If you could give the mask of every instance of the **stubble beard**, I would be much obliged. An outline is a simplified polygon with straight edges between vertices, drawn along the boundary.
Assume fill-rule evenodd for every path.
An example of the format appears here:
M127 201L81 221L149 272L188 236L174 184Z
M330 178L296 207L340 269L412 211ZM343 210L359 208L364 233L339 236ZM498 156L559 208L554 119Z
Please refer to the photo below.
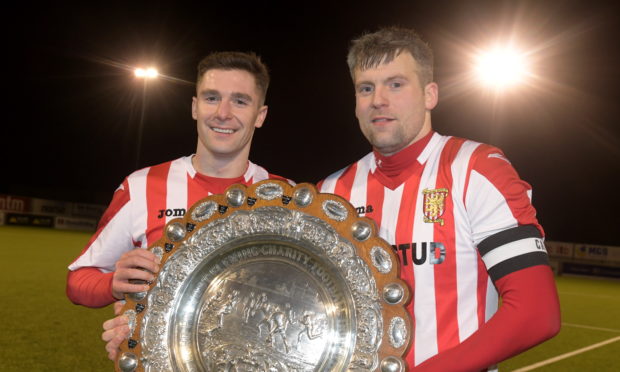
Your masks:
M365 134L367 139L373 147L376 150L383 155L389 156L399 151L406 146L403 142L404 134L400 128L394 128L388 131L379 131L375 129L372 129L372 123L369 123L370 127Z

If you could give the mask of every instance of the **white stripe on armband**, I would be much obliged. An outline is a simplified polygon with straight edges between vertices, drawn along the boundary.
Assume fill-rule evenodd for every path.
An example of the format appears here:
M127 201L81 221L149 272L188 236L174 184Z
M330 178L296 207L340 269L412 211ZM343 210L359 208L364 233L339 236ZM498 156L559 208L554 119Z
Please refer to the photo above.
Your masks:
M487 270L500 263L507 260L524 254L535 252L546 252L546 250L542 239L538 238L527 238L505 244L495 248L482 257L487 269Z

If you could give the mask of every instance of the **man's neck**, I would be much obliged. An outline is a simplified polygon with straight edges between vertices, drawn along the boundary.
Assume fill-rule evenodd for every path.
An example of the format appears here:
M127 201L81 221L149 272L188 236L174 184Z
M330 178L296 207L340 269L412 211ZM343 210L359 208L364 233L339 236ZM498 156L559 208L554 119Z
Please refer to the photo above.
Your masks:
M417 160L421 153L430 141L434 132L430 131L424 136L418 139L404 148L393 154L386 156L374 149L375 159L378 171L390 178L396 178L418 161Z
M196 155L192 158L192 164L198 173L212 177L223 178L234 178L242 176L246 172L248 165L248 156L243 154L236 154L224 156L220 155L214 155L197 151Z
M376 148L373 145L373 150L378 153L385 157L393 156L394 155L406 148L417 142L423 138L427 137L432 131L430 111L427 110L425 114L425 119L423 124L419 131L413 140L400 148L396 150L392 149L388 151Z

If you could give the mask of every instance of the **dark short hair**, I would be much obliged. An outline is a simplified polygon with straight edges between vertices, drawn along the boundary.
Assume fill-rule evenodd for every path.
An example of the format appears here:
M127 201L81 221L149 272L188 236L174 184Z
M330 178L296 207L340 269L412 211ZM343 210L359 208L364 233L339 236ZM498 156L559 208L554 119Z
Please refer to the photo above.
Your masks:
M260 92L262 101L264 102L269 84L270 79L267 67L255 53L251 52L223 51L225 52L215 52L210 54L201 60L198 65L197 86L199 85L204 76L205 72L212 69L231 70L240 70L248 72L255 78L255 82Z
M397 27L383 28L373 33L368 33L352 41L347 58L347 61L352 78L354 78L354 70L357 68L364 70L376 67L383 63L388 63L405 51L410 53L419 67L417 72L421 85L424 86L433 81L433 53L430 47L413 29L409 29Z

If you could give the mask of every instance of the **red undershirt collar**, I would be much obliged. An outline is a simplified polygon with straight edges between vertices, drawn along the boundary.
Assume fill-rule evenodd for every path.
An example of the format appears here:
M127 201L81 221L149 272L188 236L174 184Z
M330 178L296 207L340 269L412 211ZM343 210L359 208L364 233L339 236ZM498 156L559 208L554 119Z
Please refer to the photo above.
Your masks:
M222 194L226 189L228 187L235 183L244 183L244 175L238 177L232 178L221 178L208 176L200 173L196 172L194 179L196 181L205 189L214 194Z
M395 189L409 178L409 177L420 165L417 160L420 155L429 142L435 131L431 131L425 136L395 154L388 156L384 156L374 149L373 150L376 166L375 175L383 185L391 189Z

